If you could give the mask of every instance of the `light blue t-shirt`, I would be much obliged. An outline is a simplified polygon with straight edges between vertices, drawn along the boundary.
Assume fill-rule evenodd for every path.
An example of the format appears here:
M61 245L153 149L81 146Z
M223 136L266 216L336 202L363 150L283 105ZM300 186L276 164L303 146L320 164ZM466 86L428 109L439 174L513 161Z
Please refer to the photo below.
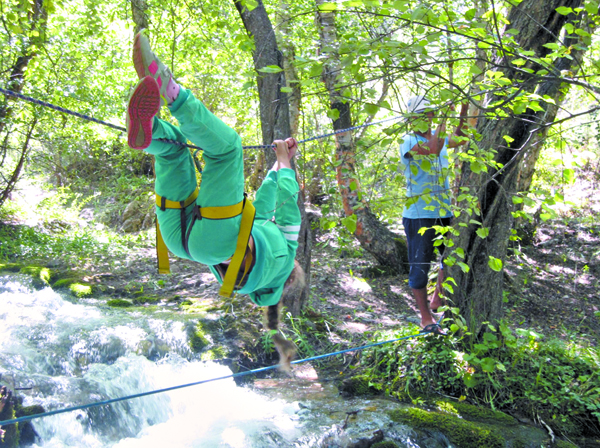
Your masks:
M404 167L404 172L407 182L407 203L403 213L403 217L413 219L428 218L451 217L450 208L450 193L448 177L448 156L447 147L448 139L446 138L439 156L431 155L421 155L409 152L418 142L427 142L424 137L414 134L406 134L400 148L401 161Z

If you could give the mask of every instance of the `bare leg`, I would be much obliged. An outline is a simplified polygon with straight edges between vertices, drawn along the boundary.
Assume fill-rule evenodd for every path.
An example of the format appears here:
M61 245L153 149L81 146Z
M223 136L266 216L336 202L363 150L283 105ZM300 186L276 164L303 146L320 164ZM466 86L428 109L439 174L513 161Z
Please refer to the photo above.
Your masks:
M423 328L431 324L435 324L436 322L429 308L429 304L427 298L427 288L417 289L412 288L412 291L418 308L421 315L421 327Z
M442 284L444 280L444 272L441 268L438 273L436 286L433 294L431 299L430 306L431 310L436 310L440 307L444 305L444 301L441 295L442 289Z

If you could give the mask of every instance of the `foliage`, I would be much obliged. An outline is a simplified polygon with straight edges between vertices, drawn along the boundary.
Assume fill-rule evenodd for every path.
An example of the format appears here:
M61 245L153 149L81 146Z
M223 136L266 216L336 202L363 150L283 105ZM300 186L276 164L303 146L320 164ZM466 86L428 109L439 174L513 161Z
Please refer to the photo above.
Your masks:
M447 436L452 444L458 446L467 448L486 447L493 447L500 448L505 446L505 441L501 434L498 433L494 427L486 428L471 422L465 421L458 417L444 413L427 411L416 408L411 408L407 409L400 409L389 412L393 420L409 423L411 426L419 428L437 428Z
M533 420L542 420L556 431L562 434L577 436L582 434L596 436L600 433L600 380L598 373L600 366L600 352L594 347L580 346L557 339L546 339L531 330L517 330L515 335L503 322L498 329L492 328L484 334L479 342L465 347L466 340L461 341L457 333L448 337L431 336L417 339L408 344L375 348L361 363L368 367L372 382L377 383L388 393L402 397L415 391L429 393L434 392L452 396L503 411L527 416ZM380 339L390 339L390 335L381 335ZM402 337L404 333L394 336Z

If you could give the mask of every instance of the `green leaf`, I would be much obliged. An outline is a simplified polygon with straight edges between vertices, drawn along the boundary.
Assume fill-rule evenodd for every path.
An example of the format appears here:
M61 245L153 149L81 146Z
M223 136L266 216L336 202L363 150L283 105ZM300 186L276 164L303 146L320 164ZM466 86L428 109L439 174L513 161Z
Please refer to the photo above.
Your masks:
M497 272L501 272L503 265L502 260L499 259L492 256L489 256L488 264L491 269Z
M479 237L483 239L484 239L489 235L490 229L486 227L480 227L476 232Z
M573 9L569 7L566 7L563 6L556 8L556 10L559 14L563 15L567 15L573 12Z
M432 167L430 160L426 159L424 159L420 161L420 164L421 168L424 172L428 173L431 171L431 167Z
M338 109L331 109L327 112L327 116L331 119L335 121L336 120L339 118L340 113Z
M268 66L263 67L257 70L260 72L265 73L278 73L283 71L284 70L280 67L275 65L270 65Z
M349 216L342 219L341 221L348 231L353 234L356 230L357 226L357 215L353 214Z
M460 261L456 263L460 266L461 270L465 273L468 273L470 269L470 267L466 264Z
M481 172L483 169L484 165L480 162L476 160L472 162L471 161L470 167L473 172L477 174L481 173Z
M590 0L586 2L584 6L587 12L591 14L598 14L599 12L599 6L597 1L595 0Z
M329 2L319 5L318 6L318 10L321 12L331 12L336 11L338 7L336 3L333 3Z
M563 181L568 184L573 184L575 180L575 173L574 169L570 168L568 168L563 170Z
M379 110L379 106L375 104L370 103L366 103L364 107L365 111L370 115L375 115Z
M496 363L494 359L487 357L488 358L484 358L481 362L481 367L483 371L489 373L493 372L494 369L496 365Z
M282 91L280 92L291 93L293 92L293 89L289 87L282 87L280 90Z
M470 69L470 73L475 76L481 74L482 72L482 70L475 64L473 64Z
M355 191L358 187L358 186L356 181L351 181L349 185L350 192L351 191Z
M478 381L473 374L468 374L467 372L463 378L463 380L466 386L472 388L478 385Z

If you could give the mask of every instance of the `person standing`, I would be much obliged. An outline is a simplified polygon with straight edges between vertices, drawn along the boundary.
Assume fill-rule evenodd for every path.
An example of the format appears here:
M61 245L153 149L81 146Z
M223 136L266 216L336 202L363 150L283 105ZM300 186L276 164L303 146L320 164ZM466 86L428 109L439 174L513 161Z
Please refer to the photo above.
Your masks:
M412 115L409 125L412 131L403 137L403 142L400 148L401 158L407 183L407 200L403 215L403 224L407 240L409 259L409 285L421 316L421 326L424 330L444 334L432 315L443 303L441 292L443 278L443 264L441 262L435 291L429 304L427 295L427 284L431 261L434 257L434 241L436 233L432 226L447 226L451 224L450 193L448 174L448 149L462 144L463 130L468 104L462 104L459 124L452 138L443 137L446 127L446 116L434 131L431 127L434 117L434 111L429 100L425 96L419 95L411 98L408 102L408 110ZM438 247L443 255L443 245ZM423 227L427 230L420 232Z

